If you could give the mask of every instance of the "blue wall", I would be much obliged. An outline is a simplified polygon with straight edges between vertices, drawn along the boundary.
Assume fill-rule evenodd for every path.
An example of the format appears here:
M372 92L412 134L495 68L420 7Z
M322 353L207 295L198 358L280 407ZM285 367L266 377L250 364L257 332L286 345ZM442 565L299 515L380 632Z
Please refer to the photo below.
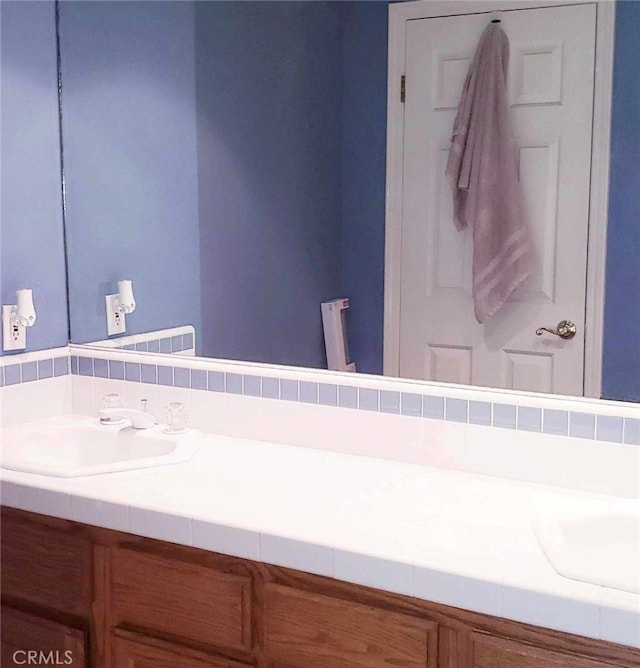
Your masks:
M117 279L132 278L137 304L136 312L127 317L127 334L186 324L200 328L200 289L194 51L194 8L192 2L65 2L60 3L60 31L62 60L64 161L67 187L67 217L72 341L83 342L106 338L104 295L115 291Z
M614 67L614 81L608 242L603 391L604 397L640 401L640 52L637 47L640 34L640 2L617 2L616 13L616 51Z
M384 251L386 164L387 37L387 2L355 2L350 4L346 15L343 58L344 75L342 172L343 198L341 241L341 281L344 294L350 298L349 326L350 348L359 372L382 374L383 342Z
M60 168L54 3L50 2L20 2L4 1L0 3L1 23L1 145L2 174L1 181L1 296L3 304L16 304L16 289L27 287L33 289L37 316L36 324L27 331L27 350L35 350L67 345L66 291L64 262Z
M319 302L339 296L339 252L341 209L341 123L342 69L339 11L327 2L202 2L196 4L196 42L202 308L202 352L209 356L316 367L326 366Z

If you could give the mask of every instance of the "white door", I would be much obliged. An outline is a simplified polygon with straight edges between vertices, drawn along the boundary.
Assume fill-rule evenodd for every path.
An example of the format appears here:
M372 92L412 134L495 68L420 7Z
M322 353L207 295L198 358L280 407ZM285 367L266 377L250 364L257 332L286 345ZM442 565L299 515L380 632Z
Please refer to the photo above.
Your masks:
M472 294L472 232L457 232L452 219L452 195L445 173L452 128L462 86L478 42L490 16L481 14L412 20L407 23L405 124L404 128L400 310L400 376L412 378L542 392L581 395L583 391L585 300L595 46L596 6L591 4L501 12L502 27L510 39L509 94L516 153L528 222L535 244L536 270L497 314L482 325L475 321ZM562 319L575 322L578 334L566 340L552 334L536 335L538 326L555 327Z

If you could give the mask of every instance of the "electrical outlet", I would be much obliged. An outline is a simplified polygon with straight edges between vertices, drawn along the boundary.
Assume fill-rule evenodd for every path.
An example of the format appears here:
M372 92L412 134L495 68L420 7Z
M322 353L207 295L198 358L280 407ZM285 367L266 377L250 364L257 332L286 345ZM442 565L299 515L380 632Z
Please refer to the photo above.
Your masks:
M12 312L16 307L12 305L3 305L2 310L3 342L3 351L22 350L26 349L26 328L11 322L11 318Z
M126 329L125 315L119 309L119 294L105 295L107 327L107 332L108 336L124 333Z

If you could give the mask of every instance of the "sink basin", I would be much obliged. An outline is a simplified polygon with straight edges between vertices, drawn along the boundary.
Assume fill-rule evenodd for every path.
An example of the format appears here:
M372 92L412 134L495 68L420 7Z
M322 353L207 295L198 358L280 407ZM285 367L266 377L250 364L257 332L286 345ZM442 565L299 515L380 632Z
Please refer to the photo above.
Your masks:
M597 507L561 513L555 517L547 515L534 521L534 533L545 555L555 570L563 577L640 594L640 502L633 500L616 503L604 503Z
M201 435L198 431L188 430L183 434L165 434L160 425L144 430L135 430L130 427L100 425L97 419L75 416L65 416L13 427L2 430L2 446L0 450L0 466L8 469L57 477L76 477L174 464L190 460L197 450Z

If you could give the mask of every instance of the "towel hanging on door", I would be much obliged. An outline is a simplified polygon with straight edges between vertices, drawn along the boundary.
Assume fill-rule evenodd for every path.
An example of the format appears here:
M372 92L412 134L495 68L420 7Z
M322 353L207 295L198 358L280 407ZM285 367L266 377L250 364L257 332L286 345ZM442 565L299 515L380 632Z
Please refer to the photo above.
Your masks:
M498 23L490 23L482 35L465 82L455 121L446 174L453 190L454 221L459 231L470 225L473 233L473 295L476 320L481 323L494 315L529 274L532 266L532 246L526 222L510 130L509 111L506 89L510 42Z

